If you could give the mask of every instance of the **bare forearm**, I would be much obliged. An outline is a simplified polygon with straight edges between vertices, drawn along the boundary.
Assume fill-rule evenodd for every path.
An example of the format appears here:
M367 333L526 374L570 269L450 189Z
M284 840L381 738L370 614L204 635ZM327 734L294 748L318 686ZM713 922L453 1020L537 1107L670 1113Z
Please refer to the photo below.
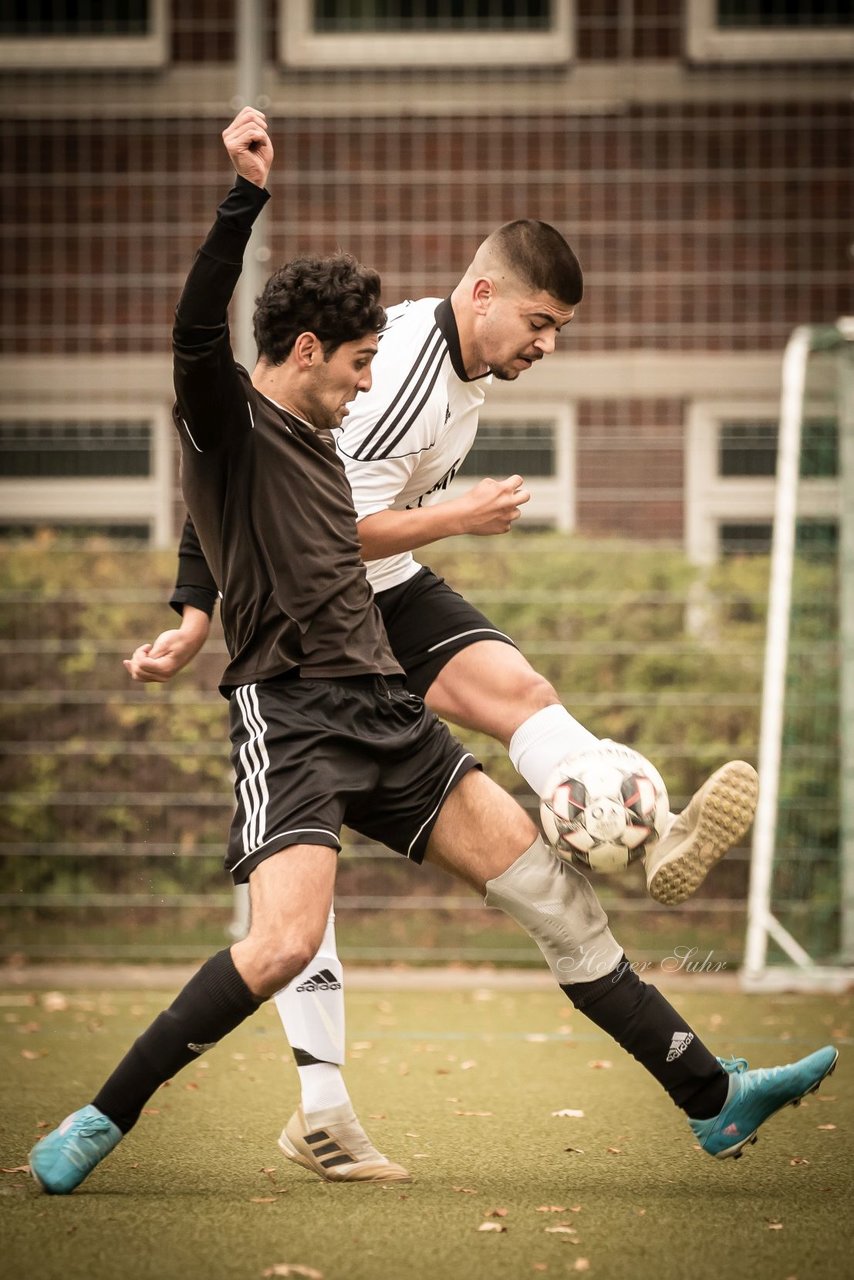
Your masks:
M375 560L406 551L464 532L459 500L450 500L433 506L401 511L388 510L372 514L359 522L358 529L362 547L362 556L365 561Z
M358 523L363 557L367 562L417 548L438 540L459 534L490 535L506 533L520 514L520 507L529 500L530 494L523 486L522 477L515 475L501 481L486 478L460 497L424 507L400 511L390 509L367 516Z

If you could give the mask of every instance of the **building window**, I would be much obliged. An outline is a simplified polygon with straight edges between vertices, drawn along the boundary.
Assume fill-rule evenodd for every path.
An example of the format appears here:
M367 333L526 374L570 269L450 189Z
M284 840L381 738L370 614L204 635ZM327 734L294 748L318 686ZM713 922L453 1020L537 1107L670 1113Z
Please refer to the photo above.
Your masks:
M370 5L349 0L279 0L280 60L287 65L335 68L362 67L400 68L418 66L484 66L567 63L573 56L573 0L375 0Z
M718 443L718 471L721 477L774 476L776 472L778 429L777 422L726 420L721 422ZM802 425L800 477L809 479L837 477L839 473L839 442L838 423L832 418L809 418Z
M854 56L854 11L849 0L687 0L686 37L688 56L698 62L748 62L777 61L781 62L828 61L843 62Z
M557 528L568 532L575 526L574 422L567 406L537 407L529 413L491 404L481 417L474 445L459 469L454 482L458 492L485 477L500 480L514 474L521 475L532 496L530 502L523 507L520 528Z
M721 554L767 553L770 549L775 507L778 431L777 406L716 403L692 404L687 423L685 489L685 547L691 559L698 563L711 563ZM798 502L798 548L803 554L828 549L836 535L840 506L838 422L828 413L817 413L803 421Z
M0 61L7 68L42 68L58 71L94 67L139 67L164 65L167 57L168 39L168 0L33 0L14 0L3 6L0 16Z
M17 411L6 409L0 423L0 503L2 531L7 536L46 527L75 531L77 537L94 530L113 536L143 538L157 546L169 546L172 533L171 508L173 444L168 415L160 406L143 413L113 412L102 406L70 417L28 406Z
M147 420L118 422L41 420L15 421L0 421L0 476L11 478L65 477L150 476L152 468L152 424Z

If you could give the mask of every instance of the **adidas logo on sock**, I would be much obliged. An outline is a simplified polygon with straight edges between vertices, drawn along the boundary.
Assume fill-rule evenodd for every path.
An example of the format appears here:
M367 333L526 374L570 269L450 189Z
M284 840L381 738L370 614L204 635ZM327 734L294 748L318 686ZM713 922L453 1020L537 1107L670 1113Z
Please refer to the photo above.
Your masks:
M674 1033L666 1059L668 1063L677 1060L687 1050L694 1038L693 1032L678 1032Z
M316 974L311 976L296 988L296 992L332 991L341 989L341 983L333 972L327 969L323 969Z

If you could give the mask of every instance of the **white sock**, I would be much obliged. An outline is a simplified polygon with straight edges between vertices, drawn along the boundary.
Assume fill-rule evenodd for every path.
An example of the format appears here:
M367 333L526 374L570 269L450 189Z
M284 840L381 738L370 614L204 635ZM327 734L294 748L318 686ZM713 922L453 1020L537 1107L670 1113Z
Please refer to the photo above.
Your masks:
M508 752L514 767L527 782L537 796L542 796L550 775L564 757L596 744L600 740L572 717L563 706L556 704L542 709L531 716L516 729L510 741Z
M303 1111L307 1117L330 1108L346 1105L352 1109L352 1104L340 1068L336 1064L316 1063L309 1066L301 1066L297 1068L300 1079L301 1091L301 1100Z
M296 1059L301 1088L303 1109L306 1115L351 1102L340 1068L345 1058L345 1017L343 991L343 974L335 943L334 910L330 910L327 926L320 948L308 966L285 988L276 994L274 998L286 1035Z

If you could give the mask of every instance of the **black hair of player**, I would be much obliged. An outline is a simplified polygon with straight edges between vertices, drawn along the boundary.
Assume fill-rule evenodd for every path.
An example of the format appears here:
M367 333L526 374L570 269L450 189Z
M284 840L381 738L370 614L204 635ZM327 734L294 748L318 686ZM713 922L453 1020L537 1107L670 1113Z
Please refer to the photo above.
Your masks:
M583 276L581 267L573 251L561 233L547 223L532 219L520 219L503 224L489 237L509 270L534 291L544 291L569 308L581 302L583 294Z
M276 366L283 365L300 333L311 332L320 340L327 360L340 345L380 331L385 324L386 314L379 302L381 279L376 271L361 264L350 253L325 256L305 256L292 260L271 275L256 303L254 315L254 331L259 357Z

